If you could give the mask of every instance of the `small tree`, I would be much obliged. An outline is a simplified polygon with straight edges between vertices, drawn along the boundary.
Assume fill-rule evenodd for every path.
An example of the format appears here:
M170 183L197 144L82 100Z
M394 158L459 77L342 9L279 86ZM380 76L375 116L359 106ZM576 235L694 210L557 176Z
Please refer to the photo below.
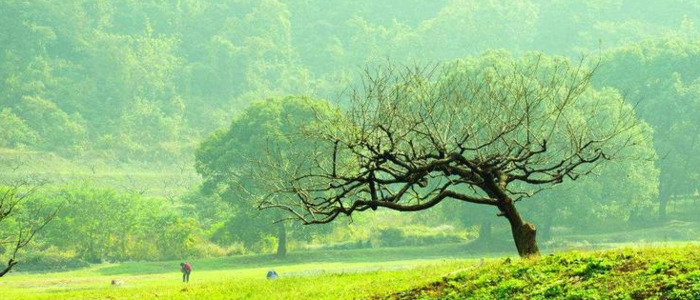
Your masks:
M627 45L608 52L604 59L604 64L594 81L594 86L611 86L625 92L631 98L645 99L636 110L642 119L653 127L654 145L660 157L657 163L660 170L659 187L658 215L660 220L667 220L666 212L668 204L681 197L694 194L700 187L700 170L697 166L700 162L697 154L700 149L700 122L696 122L700 109L700 43L695 40L688 40L674 36L653 40L649 40L642 43ZM693 211L692 207L680 208L684 214ZM628 70L646 70L643 72L632 72ZM676 213L675 218L681 217ZM693 219L695 214L690 213Z
M22 180L10 184L0 186L0 251L0 255L5 255L9 256L7 264L4 268L0 269L0 277L6 275L14 266L18 264L18 253L30 243L38 232L42 230L48 223L54 219L58 210L50 208L49 212L44 211L41 207L33 207L26 204L31 196L35 193L37 186L28 180Z
M342 117L325 120L329 125L323 130L306 131L305 139L296 140L315 149L315 153L301 153L288 164L270 162L271 170L260 168L260 176L278 182L271 187L270 196L263 199L262 207L284 209L307 224L328 223L340 216L382 207L402 211L416 211L430 208L447 199L495 207L509 222L518 253L522 256L538 255L539 251L535 237L535 227L523 220L515 204L548 187L591 173L601 161L623 157L639 142L641 127L632 110L614 90L596 91L588 86L596 68L589 70L583 66L583 60L576 65L563 58L550 58L534 53L515 60L505 52L490 52L478 58L462 60L439 68L383 68L365 74L362 88L352 92L350 105Z

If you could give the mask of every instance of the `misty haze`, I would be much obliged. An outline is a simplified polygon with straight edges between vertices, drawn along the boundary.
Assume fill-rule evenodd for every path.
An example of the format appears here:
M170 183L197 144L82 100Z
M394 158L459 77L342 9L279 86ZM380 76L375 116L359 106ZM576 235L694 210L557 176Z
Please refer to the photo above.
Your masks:
M700 299L700 1L692 0L151 0L0 0L0 299Z

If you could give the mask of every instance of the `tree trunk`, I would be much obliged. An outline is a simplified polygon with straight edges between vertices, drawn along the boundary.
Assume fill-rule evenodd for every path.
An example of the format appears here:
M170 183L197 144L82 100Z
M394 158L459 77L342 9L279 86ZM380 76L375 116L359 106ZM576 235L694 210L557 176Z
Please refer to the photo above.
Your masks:
M286 227L283 221L278 224L278 241L277 256L281 257L286 255L287 250L286 245L287 247L287 236Z
M0 277L2 277L8 273L17 263L12 257L8 262L8 263L5 269L1 270L0 271Z
M478 240L483 241L491 240L492 234L491 236L492 231L491 220L489 219L482 221L482 222L480 226Z
M498 206L502 213L508 220L511 226L512 233L517 250L520 256L522 257L539 256L539 250L536 241L536 230L534 225L523 221L511 199L507 198Z

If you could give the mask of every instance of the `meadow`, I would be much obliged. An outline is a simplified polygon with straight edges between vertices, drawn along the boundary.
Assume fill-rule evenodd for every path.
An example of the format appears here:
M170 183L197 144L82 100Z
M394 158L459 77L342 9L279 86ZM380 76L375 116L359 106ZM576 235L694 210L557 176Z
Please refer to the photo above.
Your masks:
M464 245L444 245L431 247L363 249L339 251L311 251L291 253L284 260L271 255L248 255L192 261L194 269L189 283L182 283L177 261L110 264L100 264L74 271L50 273L16 273L4 278L0 283L4 299L295 299L376 299L387 298L410 299L505 299L555 298L578 299L608 299L613 295L620 295L619 299L692 299L700 294L700 245L691 242L648 244L644 246L620 245L612 250L567 251L544 255L540 258L522 260L509 253L496 253L484 258L480 254L466 251ZM276 280L266 280L265 275L270 268L276 270L281 278ZM122 285L112 286L111 280L121 281ZM636 289L627 289L628 282L633 282Z
M73 271L41 274L33 273L16 273L6 277L0 283L0 287L3 291L3 299L151 299L155 298L172 299L344 299L365 298L377 295L388 295L397 291L409 289L422 284L428 284L455 270L472 266L477 260L474 256L459 250L462 245L443 245L434 249L424 248L367 249L340 251L311 251L300 253L290 253L284 260L272 255L251 255L199 260L191 260L194 268L189 284L181 282L178 261L111 264L101 264ZM280 276L279 280L268 280L264 277L269 269L275 269ZM123 282L121 286L111 286L112 279Z

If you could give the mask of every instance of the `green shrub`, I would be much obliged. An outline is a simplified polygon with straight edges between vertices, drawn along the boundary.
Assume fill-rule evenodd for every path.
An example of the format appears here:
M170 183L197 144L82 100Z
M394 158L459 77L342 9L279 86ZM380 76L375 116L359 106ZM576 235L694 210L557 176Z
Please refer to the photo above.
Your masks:
M453 243L459 243L467 241L467 234L459 231L450 226L443 226L432 228L421 226L406 226L400 228L392 227L379 229L372 238L372 245L376 246L387 247L420 246Z
M55 247L50 247L47 249L42 251L30 252L22 257L19 264L13 269L17 271L61 271L75 269L88 266L90 264L81 259L75 257L75 253L68 251L61 251Z

